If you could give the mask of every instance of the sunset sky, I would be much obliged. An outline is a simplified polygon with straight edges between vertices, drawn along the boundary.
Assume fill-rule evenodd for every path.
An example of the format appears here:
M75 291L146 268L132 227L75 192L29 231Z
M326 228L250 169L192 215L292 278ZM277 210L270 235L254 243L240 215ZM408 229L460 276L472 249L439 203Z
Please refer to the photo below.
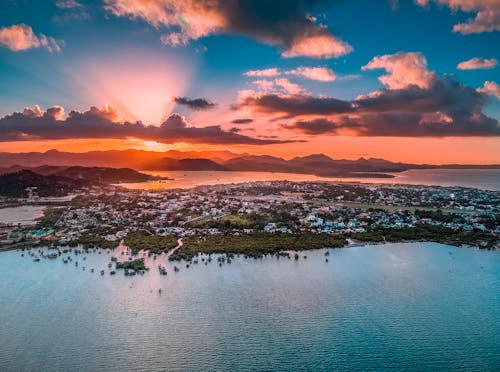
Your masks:
M0 151L14 152L58 150L79 151L135 148L154 151L228 149L233 151L286 157L322 153L338 158L378 157L399 161L424 163L500 163L500 0L358 0L346 1L282 0L3 0L0 15Z

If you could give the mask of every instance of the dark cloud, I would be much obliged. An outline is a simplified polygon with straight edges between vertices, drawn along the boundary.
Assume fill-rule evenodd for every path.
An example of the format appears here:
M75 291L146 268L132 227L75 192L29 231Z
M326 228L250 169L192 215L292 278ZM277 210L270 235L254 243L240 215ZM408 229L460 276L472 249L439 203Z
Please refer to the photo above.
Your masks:
M351 102L329 97L316 97L308 95L291 95L269 94L262 94L258 95L244 97L240 103L239 107L243 106L247 106L261 113L280 113L292 116L305 115L326 115L353 112L354 110Z
M231 121L231 123L236 124L248 124L253 122L255 120L248 118L242 118L240 119L235 119Z
M115 138L120 139L130 137L167 143L185 142L192 143L225 144L236 144L259 145L285 143L291 141L265 140L239 134L233 131L226 131L217 125L202 127L189 127L184 118L177 114L173 114L160 126L147 126L140 122L133 123L125 122L118 122L119 113L117 109L107 106L102 108L92 107L87 111L83 112L71 111L64 120L59 120L63 109L59 105L43 111L37 106L31 109L26 109L21 113L17 112L0 119L0 141L17 141L42 139L47 140L88 138Z
M385 113L383 114L371 114L353 117L341 116L333 119L317 118L309 121L301 120L283 127L309 135L332 134L354 134L360 136L415 137L441 137L464 136L500 136L500 129L497 121L482 115L478 117L470 117L458 123L449 123L437 116L426 119L417 114L393 113Z
M459 122L449 122L439 114L426 118L419 114L403 113L376 113L357 116L349 116L345 115L330 119L326 118L318 118L310 120L300 120L288 125L282 125L285 128L309 135L334 134L338 135L342 134L362 136L383 136L406 137L438 137L461 136L500 136L500 128L497 121L482 115L465 118Z
M142 19L156 28L168 31L161 38L163 43L175 46L187 44L191 40L195 40L213 34L223 33L244 36L263 43L279 47L284 57L306 56L318 58L338 57L351 52L352 46L332 34L325 25L321 24L311 15L318 11L324 12L325 8L337 1L331 0L172 0L150 0L146 2L138 0L123 1L119 0L104 0L106 10L117 16Z
M299 119L292 124L281 125L282 127L310 135L331 134L345 134L366 136L500 136L500 127L498 121L485 115L482 111L489 99L487 94L457 82L450 78L436 79L428 89L412 85L402 89L384 89L351 101L344 101L327 97L317 97L306 95L282 96L274 94L266 94L244 97L241 102L241 106L246 106L258 112L285 115L290 118L295 116Z
M336 133L337 128L337 124L327 119L321 118L311 120L307 121L300 120L292 124L282 124L282 128L288 129L295 130L302 133L310 135L315 135L331 133L332 134Z
M197 98L193 99L186 97L174 97L174 101L178 104L183 105L191 109L196 110L206 110L214 108L216 104L204 98Z

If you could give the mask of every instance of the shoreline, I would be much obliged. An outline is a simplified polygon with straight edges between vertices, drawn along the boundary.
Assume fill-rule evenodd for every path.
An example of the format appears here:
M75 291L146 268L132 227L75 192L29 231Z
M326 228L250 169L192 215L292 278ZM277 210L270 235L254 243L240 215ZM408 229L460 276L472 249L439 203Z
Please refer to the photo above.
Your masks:
M459 245L428 240L410 240L388 241L358 241L348 238L351 242L346 245L337 247L330 247L326 246L317 248L303 249L292 249L280 250L278 253L294 254L298 252L317 251L328 249L343 249L372 246L380 246L396 244L434 243L459 248L472 249L480 251L496 251L500 252L500 247L487 248L483 248L474 245L464 244ZM78 250L87 253L95 253L99 251L109 251L117 253L126 252L131 249L121 243L114 248L102 248L98 247L92 248L84 248L82 244L75 247L66 246L62 247L34 246L29 244L0 247L0 253L4 252L15 251L34 250L32 249L59 251L65 250L72 251ZM177 246L171 249L158 253L153 253L149 250L141 250L134 254L128 255L131 257L138 257L142 255L148 255L165 256L168 262L179 262L184 261L188 262L193 260L169 260L170 256L183 246L182 239L179 237ZM200 255L226 255L231 254L235 256L245 256L245 253L234 253L227 251L208 253L199 252ZM276 253L266 253L262 257L276 255ZM257 257L247 257L257 259Z

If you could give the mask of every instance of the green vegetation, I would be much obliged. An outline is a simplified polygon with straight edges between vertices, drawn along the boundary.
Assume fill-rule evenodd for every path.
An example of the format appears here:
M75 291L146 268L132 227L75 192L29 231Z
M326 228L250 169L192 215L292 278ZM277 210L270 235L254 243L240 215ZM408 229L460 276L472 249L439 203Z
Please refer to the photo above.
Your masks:
M143 270L147 270L147 268L144 263L144 259L142 257L141 259L131 260L130 261L118 262L116 264L116 268L119 269L132 270L136 271Z
M195 228L203 228L236 229L253 228L259 225L260 221L254 216L250 215L246 216L238 215L229 215L219 218L213 218L209 217L190 222L188 226Z
M284 250L301 250L316 249L328 247L335 248L345 246L347 242L343 237L324 234L305 233L295 234L261 234L241 235L220 235L188 238L183 241L184 245L169 258L171 260L190 260L199 253L203 253L207 254L218 253L243 254L252 257L257 258L267 254L276 254Z
M38 219L37 224L37 228L53 228L56 223L64 212L66 208L46 208L43 212L43 216Z
M367 232L363 233L354 233L350 235L351 238L359 241L366 242L379 242L384 241L384 236L382 232Z
M78 243L83 245L85 249L91 248L114 249L119 244L116 242L106 240L101 236L97 234L89 233L85 233L79 238Z
M465 245L477 246L481 248L491 248L498 242L498 238L492 234L474 230L470 231L456 230L439 225L419 224L411 228L398 229L392 228L370 232L350 234L350 237L356 240L366 242L376 242L385 241L389 242L412 241L429 241L458 246Z
M449 213L443 213L443 211L439 209L435 211L427 210L422 210L417 209L414 214L421 218L427 218L444 223L452 223L450 222L458 223L462 223L464 220L464 218L455 214Z
M124 240L125 245L131 249L133 254L137 254L140 250L147 250L153 253L158 254L169 250L173 248L177 245L177 241L176 237L171 235L167 236L161 236L155 235L145 231L137 231L128 233Z
M258 213L253 213L242 215L236 214L232 214L221 217L210 217L190 222L187 226L195 228L216 228L227 231L234 229L247 229L262 230L267 223L272 222L276 223L279 226L283 225L290 226L296 225L298 221L297 217L291 215L289 211L295 206L292 204L287 206L279 205L272 212L256 214Z

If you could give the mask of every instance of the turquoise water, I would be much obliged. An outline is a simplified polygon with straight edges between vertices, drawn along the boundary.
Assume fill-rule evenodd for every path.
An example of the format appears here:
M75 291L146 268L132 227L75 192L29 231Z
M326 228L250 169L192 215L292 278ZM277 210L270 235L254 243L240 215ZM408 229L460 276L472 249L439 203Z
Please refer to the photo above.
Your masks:
M111 277L107 272L108 255L89 254L85 262L79 257L80 267L46 259L36 264L16 251L0 253L0 271L3 275L0 290L0 371L97 370L109 371L138 370L384 370L390 368L410 370L497 370L500 365L500 253L428 243L378 245L332 250L327 264L323 251L307 252L308 259L293 260L270 258L259 260L234 259L232 264L219 267L214 261L207 266L200 264L161 277L155 268L143 276L126 277L121 273ZM101 268L106 270L106 276L98 275ZM153 264L164 263L163 257Z

